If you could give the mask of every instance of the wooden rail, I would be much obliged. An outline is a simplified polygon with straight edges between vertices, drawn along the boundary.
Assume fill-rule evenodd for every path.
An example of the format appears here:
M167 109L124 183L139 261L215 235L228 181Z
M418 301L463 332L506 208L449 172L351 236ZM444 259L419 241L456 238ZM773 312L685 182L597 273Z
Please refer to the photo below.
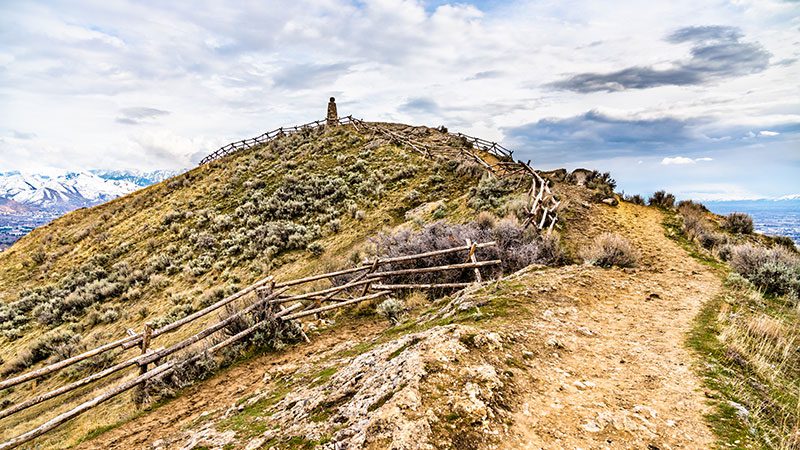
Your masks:
M37 438L111 398L157 377L162 377L172 372L181 361L177 359L164 360L170 356L216 334L237 320L261 308L279 308L271 319L285 321L295 320L382 297L397 289L422 289L466 287L470 283L383 285L375 283L388 276L462 269L474 269L499 264L500 260L480 261L474 259L474 249L495 246L495 242L485 242L399 257L377 258L367 265L276 283L272 276L261 279L240 291L186 317L156 330L152 330L148 322L144 331L98 347L77 356L4 381L8 386L44 376L87 358L124 345L130 347L140 345L142 353L100 371L0 411L0 420L51 399L91 384L130 367L138 366L139 372L135 378L121 383L66 412L29 431L0 444L0 450L11 449ZM175 330L243 297L254 292L259 294L256 300L212 324L167 347L154 350L149 348L154 338ZM463 251L467 253L467 263L409 269L376 271L381 265L415 260ZM286 295L291 287L319 280L363 271L353 280L340 285L311 292ZM192 361L204 355L209 355L248 336L268 324L268 320L256 322L248 328L205 349L201 354L190 357L187 361ZM333 295L364 286L364 293L354 298L335 298ZM298 302L286 308L279 305L293 301ZM301 300L313 300L312 304L304 305ZM332 301L330 305L319 305L324 301ZM480 273L476 271L476 279L480 280ZM156 365L148 371L148 364ZM377 292L368 293L371 288Z
M262 134L256 137L239 141L233 142L221 147L217 150L204 158L200 161L199 165L203 165L241 150L256 147L267 143L277 138L302 131L307 131L326 126L326 120L317 120L305 124L288 127L282 127ZM350 124L354 122L352 115L338 119L340 125L345 125Z

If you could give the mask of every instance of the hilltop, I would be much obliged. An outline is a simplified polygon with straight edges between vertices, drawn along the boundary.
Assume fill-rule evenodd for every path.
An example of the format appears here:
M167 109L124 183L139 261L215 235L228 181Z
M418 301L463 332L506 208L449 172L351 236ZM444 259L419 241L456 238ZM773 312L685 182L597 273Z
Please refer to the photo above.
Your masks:
M269 275L279 282L355 266L374 259L445 249L469 242L496 241L497 250L477 250L478 260L502 259L502 264L481 270L483 283L475 283L471 267L446 276L391 279L397 284L470 283L466 289L404 290L382 299L304 319L305 343L294 328L262 334L227 353L107 402L33 442L49 448L338 448L501 448L601 446L647 448L707 447L736 440L756 449L770 430L747 434L755 411L740 390L734 398L752 417L746 420L729 406L735 395L721 387L726 379L703 371L712 364L725 364L714 333L721 296L754 296L760 281L725 282L734 245L779 249L781 242L731 229L718 216L684 205L681 211L658 194L648 207L639 199L619 199L611 175L588 171L527 172L526 166L443 129L354 121L347 125L306 128L253 144L180 175L93 208L77 210L27 235L0 256L0 357L4 378L20 374L119 338L149 322L158 328L186 317ZM87 360L63 372L0 392L5 408L135 355L136 348ZM15 436L97 394L97 387L81 389L3 419L2 440ZM768 293L781 299L777 339L787 346L796 328L797 310L788 291ZM202 328L199 323L156 344L165 347ZM532 203L552 201L550 215L530 217ZM531 177L543 179L542 197L531 198ZM772 357L739 347L740 360ZM797 367L791 357L779 375L790 379ZM131 377L115 375L103 382L106 387ZM464 262L463 255L438 261L438 265ZM331 277L334 287L353 280Z

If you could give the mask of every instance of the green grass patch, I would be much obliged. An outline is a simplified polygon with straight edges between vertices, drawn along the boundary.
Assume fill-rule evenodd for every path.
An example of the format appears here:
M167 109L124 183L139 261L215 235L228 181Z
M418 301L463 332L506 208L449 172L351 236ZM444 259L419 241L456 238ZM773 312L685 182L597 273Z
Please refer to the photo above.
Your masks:
M748 424L742 421L736 413L736 409L727 402L727 400L737 401L735 394L731 388L738 374L730 370L727 363L725 346L719 341L720 326L717 321L719 310L724 301L724 295L719 295L704 305L700 313L695 319L694 325L688 337L687 344L699 354L702 360L698 366L705 388L714 392L714 398L710 400L715 409L705 417L717 438L719 448L728 448L732 445L741 446L735 448L760 448L761 444L748 432Z
M312 386L317 386L321 385L325 383L339 370L335 367L329 367L324 369L323 369L310 378L312 378Z
M215 427L219 430L235 430L239 436L254 437L266 431L269 427L269 422L262 419L272 414L269 411L273 406L285 398L288 393L291 392L291 386L287 383L278 383L269 397L260 400L251 405L247 406L241 411L219 422Z

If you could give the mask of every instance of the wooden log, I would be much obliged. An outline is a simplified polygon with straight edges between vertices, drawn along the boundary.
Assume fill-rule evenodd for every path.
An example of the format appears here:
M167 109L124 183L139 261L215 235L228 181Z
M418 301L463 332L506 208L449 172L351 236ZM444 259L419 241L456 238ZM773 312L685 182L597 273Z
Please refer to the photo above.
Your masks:
M430 267L409 269L403 269L381 272L377 272L368 276L369 279L390 276L410 274L434 272L449 270L464 269L468 268L481 267L500 264L502 260L493 260L489 261L482 261L474 263L464 263Z
M4 380L0 384L0 389L4 389L31 380L42 377L76 363L97 355L124 345L128 343L137 342L140 336L136 335L114 341L83 353L44 367L15 377Z
M140 355L122 362L84 378L58 388L54 390L40 395L24 402L10 407L0 412L0 419L12 415L43 402L92 383L131 366L138 365L145 355ZM239 340L257 330L258 328L254 326L212 347L213 351L228 345ZM275 315L278 317L287 314L303 306L298 303L287 308ZM265 322L260 322L256 325L263 326Z
M354 287L361 286L365 284L368 284L374 281L373 279L368 279L366 280L361 280L322 290L308 293L293 295L288 297L272 299L271 303L276 304L285 303L291 301L310 299L323 295L340 292L340 291Z
M285 316L282 320L293 320L331 310L373 299L389 294L389 291L382 291L376 293L346 301L346 302L339 303L296 313Z
M275 287L293 286L323 279L362 271L369 270L370 266L363 266L359 267L321 274L306 277L298 279L285 281L276 283Z
M74 382L60 387L56 389L0 411L0 419L4 418L55 397L82 387L128 367L136 365L141 356L138 356L117 364L106 369Z
M322 302L327 301L336 302L347 301L353 298L351 297L346 297L326 296L318 296L307 299L309 300L313 300ZM283 295L277 298L284 299L288 299L293 295Z
M379 258L379 264L393 263L414 260L433 256L437 256L462 251L470 250L471 246L461 246L447 249L432 251L418 254L401 256L397 257L383 258ZM475 248L481 248L492 247L497 245L495 241L490 241L488 242L475 244Z
M28 432L25 433L0 444L0 450L5 450L15 448L40 436L58 427L77 416L118 395L129 390L150 379L168 370L174 370L174 362L170 362L156 367L150 371L135 378L119 385L83 403L72 409L61 414Z
M440 283L436 284L376 284L372 285L372 288L378 290L393 290L416 289L424 289L447 288L464 288L472 285L474 283Z
M147 322L144 327L141 344L141 354L143 355L147 354L149 349L152 332L153 330L151 322ZM147 363L140 364L140 374L144 374L147 370Z
M477 259L475 255L476 245L472 244L471 240L468 238L466 241L467 245L470 246L469 254L468 255L468 259L473 263L478 263ZM482 282L481 274L479 268L475 266L474 270L475 276L478 283Z

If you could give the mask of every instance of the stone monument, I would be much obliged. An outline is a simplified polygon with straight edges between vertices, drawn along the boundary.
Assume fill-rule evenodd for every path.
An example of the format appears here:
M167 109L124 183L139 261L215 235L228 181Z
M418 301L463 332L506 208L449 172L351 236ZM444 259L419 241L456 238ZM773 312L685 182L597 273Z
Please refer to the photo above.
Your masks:
M326 125L329 126L336 126L339 124L338 120L338 116L337 109L334 97L331 97L328 104L327 108L327 112Z

